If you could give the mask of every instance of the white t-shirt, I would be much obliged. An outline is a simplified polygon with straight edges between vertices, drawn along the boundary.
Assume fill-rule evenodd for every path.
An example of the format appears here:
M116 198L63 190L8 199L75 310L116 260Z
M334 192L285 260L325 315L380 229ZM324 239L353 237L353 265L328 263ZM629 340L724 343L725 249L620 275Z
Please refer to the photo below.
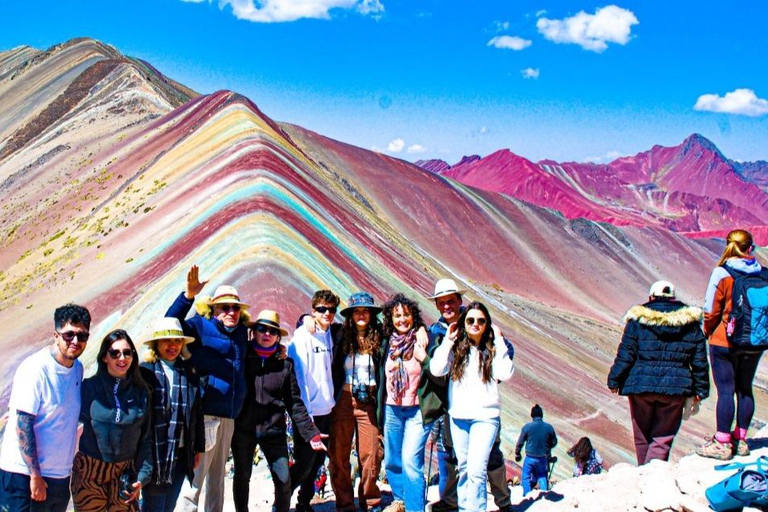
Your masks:
M72 368L63 367L54 359L49 346L26 358L19 366L15 374L9 405L9 417L0 452L0 468L9 472L28 475L29 471L21 455L16 431L17 421L17 410L36 416L34 426L38 459L43 476L53 478L67 478L71 473L76 444L76 434L81 404L81 386L83 378L83 365L76 360Z
M360 384L368 386L376 386L376 376L372 358L370 354L363 355L359 354L355 355L350 354L346 356L344 367L345 371L345 384L356 385Z

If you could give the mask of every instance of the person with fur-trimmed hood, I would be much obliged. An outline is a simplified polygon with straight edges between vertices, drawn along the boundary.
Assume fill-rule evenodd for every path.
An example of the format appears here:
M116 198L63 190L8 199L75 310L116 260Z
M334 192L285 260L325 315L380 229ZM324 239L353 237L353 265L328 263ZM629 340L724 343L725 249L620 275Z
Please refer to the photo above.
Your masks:
M674 438L680 427L686 398L691 397L695 404L709 396L709 367L706 348L706 339L700 325L703 313L701 309L689 306L675 299L675 286L667 281L658 281L651 286L648 303L632 307L624 317L626 323L615 361L609 372L607 383L611 391L628 397L638 464L643 465L654 459L668 460Z

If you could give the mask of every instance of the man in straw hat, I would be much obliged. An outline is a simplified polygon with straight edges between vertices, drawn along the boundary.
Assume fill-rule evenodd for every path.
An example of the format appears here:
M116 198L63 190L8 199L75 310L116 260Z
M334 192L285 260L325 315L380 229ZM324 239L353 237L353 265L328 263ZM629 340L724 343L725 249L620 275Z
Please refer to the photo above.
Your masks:
M83 377L83 365L77 360L83 352L89 339L90 315L86 308L71 303L55 309L52 343L23 360L16 371L9 404L9 418L0 453L0 510L24 511L30 510L66 511L70 498L70 481L76 446L76 435L81 402L80 390Z
M205 449L204 422L199 376L190 360L186 345L194 341L193 337L184 335L180 320L167 317L156 320L143 342L149 348L140 369L143 378L151 388L152 404L153 473L151 482L142 488L143 510L173 510L186 477L191 483L194 478L194 470L199 464Z
M431 505L432 512L450 512L458 510L458 496L457 491L458 479L457 462L450 432L450 421L447 413L436 423L432 435L438 439L438 461L440 476L440 500ZM433 299L440 316L439 320L430 326L429 333L435 347L439 346L446 334L449 325L458 321L464 308L462 304L465 289L460 289L453 279L441 279L436 282L433 295L427 298ZM511 505L510 491L506 481L506 468L503 455L500 448L500 436L498 436L491 450L487 470L488 481L496 504L502 512L510 509ZM504 338L510 353L510 357L514 357L514 350L510 342Z
M179 295L165 316L177 318L181 323L185 335L193 337L196 341L188 346L192 363L206 382L203 392L203 408L205 415L205 451L191 483L185 482L176 511L196 511L201 490L204 480L206 486L204 511L209 512L221 512L223 508L225 467L234 430L234 419L239 415L245 396L244 363L248 340L248 329L245 324L249 305L241 301L238 292L233 286L220 285L210 299L198 301L196 305L197 313L189 319L185 319L197 296L208 281L200 281L198 266L192 266L187 275L186 291Z

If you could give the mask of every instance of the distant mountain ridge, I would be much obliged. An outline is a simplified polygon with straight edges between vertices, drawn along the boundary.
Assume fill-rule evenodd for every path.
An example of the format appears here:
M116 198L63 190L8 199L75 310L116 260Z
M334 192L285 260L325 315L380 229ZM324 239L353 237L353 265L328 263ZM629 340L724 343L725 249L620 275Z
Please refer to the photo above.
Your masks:
M657 146L633 156L622 157L606 164L568 162L560 163L547 159L535 163L507 150L500 150L483 158L476 156L465 157L453 166L439 159L415 162L421 167L472 186L500 193L541 206L557 210L570 219L581 217L620 226L659 226L679 233L726 232L735 226L751 228L768 225L768 162L740 163L727 159L711 141L698 134L693 134L676 147ZM768 239L761 236L757 241L761 245L768 245Z

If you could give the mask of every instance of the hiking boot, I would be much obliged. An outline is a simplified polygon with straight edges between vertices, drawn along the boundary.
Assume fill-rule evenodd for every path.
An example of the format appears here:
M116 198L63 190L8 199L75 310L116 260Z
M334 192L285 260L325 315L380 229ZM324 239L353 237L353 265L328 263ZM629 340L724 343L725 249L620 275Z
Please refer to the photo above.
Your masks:
M384 508L383 512L405 512L405 505L403 501L395 500L397 501L394 501L385 508Z
M748 444L746 440L736 440L734 444L734 449L735 455L740 456L750 456L750 450Z
M704 445L699 447L695 450L697 454L703 457L711 458L725 461L733 459L733 445L730 443L722 443L718 441L713 437L707 441Z
M452 506L443 500L440 500L432 504L430 508L431 512L458 512L458 506Z

